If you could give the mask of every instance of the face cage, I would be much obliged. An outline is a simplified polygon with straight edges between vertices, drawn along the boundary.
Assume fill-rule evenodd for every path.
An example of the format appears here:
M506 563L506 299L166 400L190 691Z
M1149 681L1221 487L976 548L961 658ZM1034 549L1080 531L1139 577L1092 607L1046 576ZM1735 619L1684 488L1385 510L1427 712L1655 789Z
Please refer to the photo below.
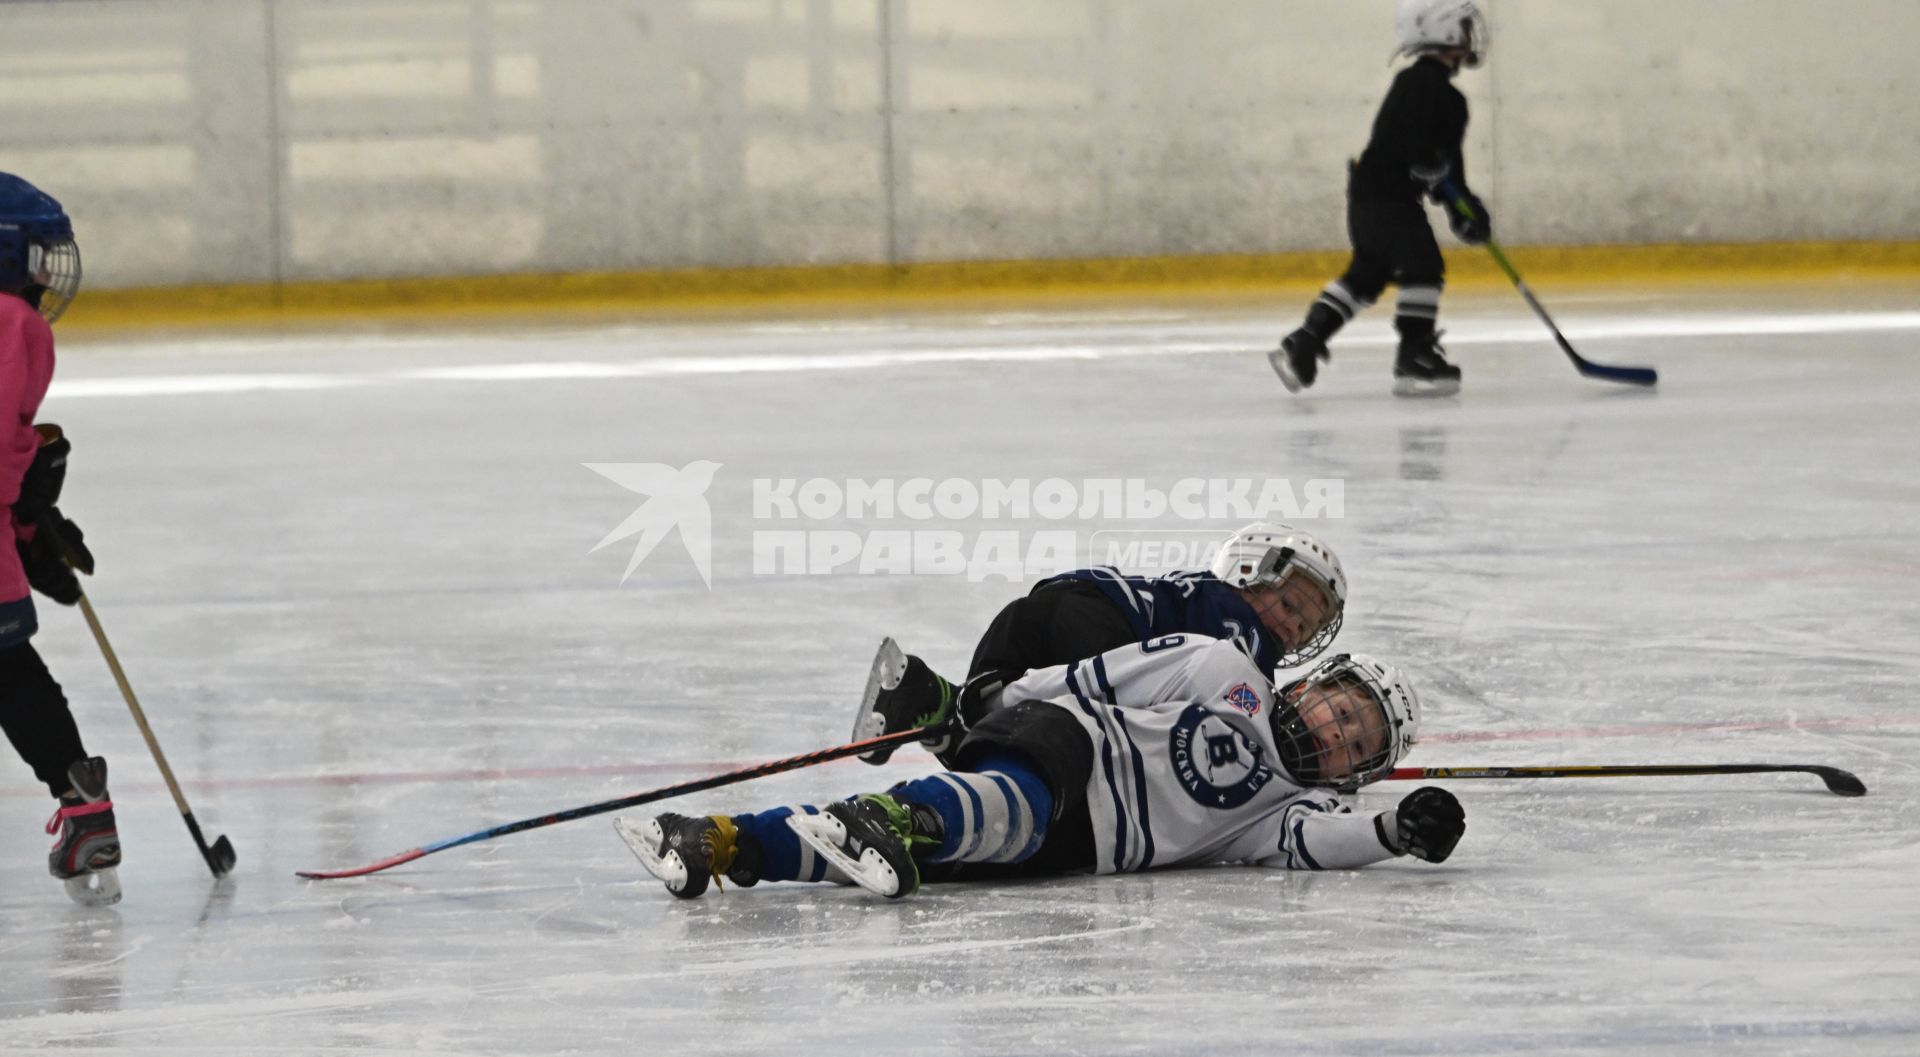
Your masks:
M1330 788L1348 794L1362 786L1381 779L1392 769L1395 738L1389 709L1383 704L1387 692L1373 680L1357 672L1348 671L1322 685L1333 687L1343 684L1359 687L1370 697L1379 715L1379 725L1384 735L1383 748L1354 764L1351 773L1338 779L1323 778L1320 774L1320 751L1310 729L1297 710L1294 689L1302 680L1283 689L1270 720L1282 765L1299 785Z
M1463 64L1469 68L1477 68L1481 66L1490 48L1490 34L1484 13L1476 10L1472 16L1462 20L1461 28L1463 40L1461 45L1468 52Z
M50 243L33 242L28 245L27 272L34 282L45 288L38 301L38 312L50 325L61 316L77 294L82 278L81 257L76 243L70 237Z
M1332 611L1332 615L1320 629L1304 643L1285 653L1279 659L1278 666L1282 668L1299 667L1316 658L1327 649L1341 628L1344 618L1344 604L1324 581L1304 569L1291 566L1272 582L1283 585L1287 577L1297 573L1304 576L1323 593Z

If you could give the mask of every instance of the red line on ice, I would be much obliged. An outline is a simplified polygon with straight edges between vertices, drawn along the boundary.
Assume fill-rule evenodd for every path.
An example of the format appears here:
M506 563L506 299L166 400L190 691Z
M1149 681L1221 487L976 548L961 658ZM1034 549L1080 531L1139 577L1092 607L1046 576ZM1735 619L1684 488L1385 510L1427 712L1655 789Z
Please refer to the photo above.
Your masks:
M695 761L667 763L630 763L555 767L369 772L311 775L287 775L190 779L182 783L193 790L227 790L398 785L594 777L644 776L668 774L715 774L744 769L760 761ZM1819 719L1601 726L1453 732L1440 732L1421 737L1422 743L1470 743L1668 736L1676 733L1859 730L1920 725L1920 715L1884 715ZM115 783L116 793L150 793L166 789L158 782ZM0 794L11 797L44 796L35 789L12 788ZM912 754L905 758L918 764L927 757ZM847 765L850 759L825 763L829 766Z
M1671 735L1675 733L1869 729L1879 727L1920 725L1920 716L1864 716L1826 719L1704 722L1676 724L1626 725L1548 729L1525 729L1510 731L1486 731L1446 732L1420 736L1421 743L1452 743L1518 741Z
M1755 570L1714 574L1709 579L1723 581L1796 581L1861 578L1887 576L1907 576L1920 575L1920 564L1906 563L1889 563L1885 564L1854 566L1814 567L1793 569Z

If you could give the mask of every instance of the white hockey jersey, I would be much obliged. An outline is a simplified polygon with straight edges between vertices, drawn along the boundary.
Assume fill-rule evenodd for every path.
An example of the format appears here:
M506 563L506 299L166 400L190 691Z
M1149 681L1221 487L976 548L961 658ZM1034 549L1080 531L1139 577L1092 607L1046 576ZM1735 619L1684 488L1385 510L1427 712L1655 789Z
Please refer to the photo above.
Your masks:
M1176 634L1122 647L1074 664L1033 671L1003 690L1002 703L1041 699L1071 712L1088 733L1094 747L1093 775L1086 790L1101 874L1184 864L1239 862L1298 869L1352 868L1391 858L1376 829L1376 813L1355 814L1329 789L1296 787L1281 768L1269 718L1275 703L1268 679L1234 642L1193 634Z

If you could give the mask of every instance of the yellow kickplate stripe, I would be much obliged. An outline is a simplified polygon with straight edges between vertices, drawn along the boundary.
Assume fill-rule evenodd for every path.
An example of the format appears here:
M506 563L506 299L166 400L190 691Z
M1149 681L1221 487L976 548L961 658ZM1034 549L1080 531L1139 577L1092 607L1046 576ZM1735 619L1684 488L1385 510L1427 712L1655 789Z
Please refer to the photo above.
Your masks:
M857 264L771 268L703 269L338 281L288 284L220 285L82 291L61 327L188 326L376 318L478 317L566 312L610 312L872 301L940 301L1152 293L1285 291L1321 285L1344 269L1345 252L1065 260L941 262L900 266ZM1514 264L1529 281L1558 283L1627 282L1642 284L1777 281L1851 277L1920 278L1920 242L1822 242L1814 243L1690 244L1509 248ZM1447 252L1450 282L1467 288L1505 282L1487 255L1475 248L1455 247Z

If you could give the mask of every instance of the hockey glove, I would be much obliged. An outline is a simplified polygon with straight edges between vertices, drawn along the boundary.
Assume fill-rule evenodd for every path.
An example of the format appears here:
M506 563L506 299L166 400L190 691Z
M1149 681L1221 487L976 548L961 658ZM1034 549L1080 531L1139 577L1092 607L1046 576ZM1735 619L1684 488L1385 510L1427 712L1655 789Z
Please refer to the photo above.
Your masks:
M1411 179L1424 187L1429 196L1438 200L1443 186L1452 171L1452 163L1444 160L1435 160L1427 163L1411 165L1409 169Z
M84 542L84 535L77 525L53 509L41 517L32 540L16 540L16 547L30 587L60 604L70 606L80 601L81 590L75 571L92 574L93 557Z
M921 740L943 765L952 767L956 759L956 754L971 728L999 706L1002 687L1013 680L1006 673L986 672L974 676L956 690L954 707L942 720L937 733Z
M63 487L71 445L58 425L41 424L34 427L40 438L34 457L21 481L19 496L12 505L16 519L23 524L33 525L57 503Z
M960 690L956 712L963 730L969 730L980 722L989 714L1002 706L1002 689L1019 678L1025 673L1014 671L990 671L973 675Z
M1483 245L1492 235L1492 224L1490 214L1482 201L1471 192L1462 190L1456 200L1447 204L1447 212L1452 231L1461 241L1471 245Z
M1398 855L1410 854L1425 861L1436 863L1444 862L1452 853L1464 832L1464 812L1456 798L1444 789L1429 786L1418 789L1404 798L1393 813L1393 822L1383 830L1388 849Z

